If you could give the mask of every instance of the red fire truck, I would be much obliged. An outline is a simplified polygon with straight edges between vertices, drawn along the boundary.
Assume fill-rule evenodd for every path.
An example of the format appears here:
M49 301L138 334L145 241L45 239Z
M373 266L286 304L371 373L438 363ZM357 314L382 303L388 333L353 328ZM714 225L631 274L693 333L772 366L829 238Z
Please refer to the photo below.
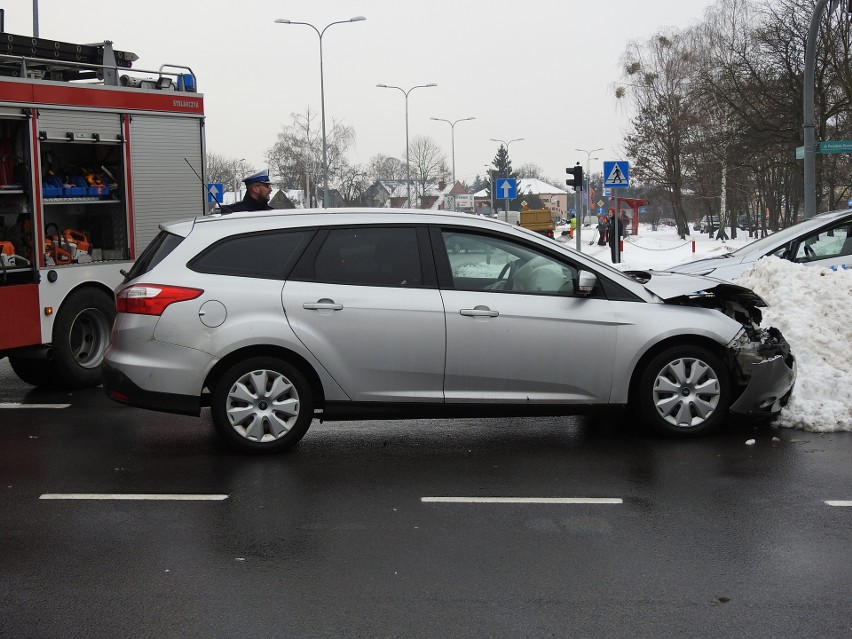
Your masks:
M0 310L0 358L7 356L16 375L32 385L62 388L80 388L100 384L100 363L108 345L115 312L113 290L123 279L122 273L156 235L159 223L203 214L206 200L203 98L197 91L196 77L190 67L163 64L157 71L131 70L136 54L115 50L110 42L94 45L78 45L3 33L0 39Z

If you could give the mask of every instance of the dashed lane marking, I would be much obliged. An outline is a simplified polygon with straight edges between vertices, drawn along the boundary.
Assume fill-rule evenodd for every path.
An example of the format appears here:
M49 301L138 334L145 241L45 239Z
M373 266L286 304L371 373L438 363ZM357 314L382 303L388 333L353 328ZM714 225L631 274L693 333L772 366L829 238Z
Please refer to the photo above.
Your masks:
M852 507L852 500L828 500L824 502L829 506L844 507Z
M480 504L484 503L491 504L593 504L614 505L623 504L622 498L594 498L572 497L546 498L534 497L421 497L421 503L463 503Z
M109 494L58 493L49 493L40 495L39 500L116 500L139 501L221 501L227 499L229 495L221 494Z
M0 402L0 409L62 409L70 407L72 404L31 404L12 402Z

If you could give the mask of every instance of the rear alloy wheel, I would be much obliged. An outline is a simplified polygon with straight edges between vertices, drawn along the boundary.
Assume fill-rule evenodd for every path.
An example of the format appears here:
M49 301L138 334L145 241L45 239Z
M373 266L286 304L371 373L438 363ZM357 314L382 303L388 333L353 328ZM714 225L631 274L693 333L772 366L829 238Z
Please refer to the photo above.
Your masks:
M232 446L242 451L254 453L270 453L282 451L294 445L304 436L313 418L313 399L310 387L300 371L281 359L269 357L256 357L234 365L222 375L212 391L211 404L211 414L218 433Z
M640 411L647 424L656 430L666 434L682 436L694 436L707 433L717 428L727 417L731 401L730 378L729 373L720 358L707 349L700 347L677 346L667 349L652 359L643 372L638 386L636 399Z

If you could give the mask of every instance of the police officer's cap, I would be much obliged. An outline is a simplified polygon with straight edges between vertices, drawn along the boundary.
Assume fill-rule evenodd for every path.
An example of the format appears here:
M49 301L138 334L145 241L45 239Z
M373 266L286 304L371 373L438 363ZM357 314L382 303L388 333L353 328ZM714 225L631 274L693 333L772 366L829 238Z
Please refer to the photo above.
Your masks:
M268 173L268 170L263 170L255 173L244 178L243 181L245 184L247 186L258 183L267 184L271 184Z

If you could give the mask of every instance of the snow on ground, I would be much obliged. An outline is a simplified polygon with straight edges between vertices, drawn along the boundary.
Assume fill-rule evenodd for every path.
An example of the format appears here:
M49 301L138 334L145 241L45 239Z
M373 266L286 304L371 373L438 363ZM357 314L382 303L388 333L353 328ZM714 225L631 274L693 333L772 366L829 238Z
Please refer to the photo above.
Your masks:
M823 267L798 265L778 258L763 258L735 282L752 289L764 298L769 305L763 312L763 326L776 326L789 342L798 364L797 382L791 399L775 423L782 426L799 428L816 432L852 431L852 386L847 382L852 372L852 323L849 310L852 299L852 269L833 271ZM626 238L620 269L661 269L682 263L731 251L752 241L746 233L739 233L736 240L719 241L695 232L682 241L672 227L661 227L654 232L649 225L640 225L639 234ZM592 229L584 228L581 234L581 252L610 263L609 247L588 243L597 239ZM573 248L577 242L560 237L561 227L556 236Z

